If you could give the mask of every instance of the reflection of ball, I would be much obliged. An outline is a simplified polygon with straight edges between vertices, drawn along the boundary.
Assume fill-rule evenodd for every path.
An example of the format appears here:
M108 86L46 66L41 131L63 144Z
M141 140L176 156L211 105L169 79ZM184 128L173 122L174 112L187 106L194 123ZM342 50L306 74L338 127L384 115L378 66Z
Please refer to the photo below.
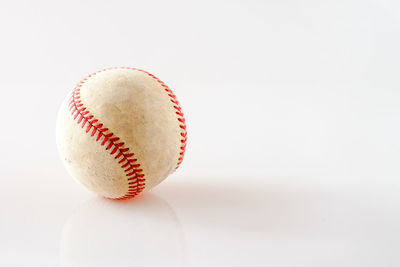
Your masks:
M179 222L173 210L164 200L149 193L134 200L118 203L104 199L98 198L93 199L79 207L77 211L73 213L63 226L60 244L60 256L61 266L68 267L137 266L159 266L162 261L161 266L181 267L186 265L184 246L184 236Z
M57 122L57 143L61 157L69 173L89 189L107 198L120 199L131 198L143 191L151 188L158 184L176 169L182 162L186 145L186 125L182 110L176 97L168 87L160 80L148 72L133 68L121 67L101 70L88 76L79 82L71 94L64 102L60 109Z

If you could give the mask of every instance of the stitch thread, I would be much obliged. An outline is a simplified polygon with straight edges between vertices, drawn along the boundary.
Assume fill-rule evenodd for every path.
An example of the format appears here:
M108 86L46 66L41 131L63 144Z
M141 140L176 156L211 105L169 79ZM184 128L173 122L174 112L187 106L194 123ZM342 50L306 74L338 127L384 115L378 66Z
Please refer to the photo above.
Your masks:
M168 94L178 117L179 127L183 130L180 134L181 138L181 143L178 161L175 170L179 167L184 157L187 139L187 134L185 121L182 110L176 97L166 84L153 75L143 70L127 67L115 67L113 68L103 69L89 75L80 81L72 92L69 104L69 108L72 116L83 129L86 125L85 131L88 133L98 141L103 138L101 145L106 147L105 150L110 150L110 154L112 155L116 154L115 159L120 159L118 162L127 174L126 174L128 182L128 190L123 197L112 198L110 199L121 200L128 199L134 197L144 190L145 186L145 180L143 172L143 169L139 169L140 165L134 157L134 153L128 153L130 148L124 147L125 143L121 141L119 137L115 136L113 132L112 132L96 119L84 105L81 101L80 96L80 90L83 84L91 77L105 71L113 69L129 69L139 71L145 73L157 81L164 89Z
M183 112L179 102L176 96L168 86L162 81L158 78L152 74L146 71L139 69L128 67L119 67L122 69L129 69L139 71L145 73L157 81L164 89L170 98L170 101L174 104L173 106L176 112L175 112L178 116L177 120L180 122L179 126L181 130L180 137L181 135L181 143L179 156L177 164L175 168L175 170L179 167L183 160L186 148L187 139L187 135L186 124Z

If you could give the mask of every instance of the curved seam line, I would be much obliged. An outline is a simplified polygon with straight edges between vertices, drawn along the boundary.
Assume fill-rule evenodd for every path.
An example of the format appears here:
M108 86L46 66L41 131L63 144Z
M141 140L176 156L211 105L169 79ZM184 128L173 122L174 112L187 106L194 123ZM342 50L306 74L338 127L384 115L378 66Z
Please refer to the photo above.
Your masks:
M73 120L75 120L79 117L77 123L82 125L81 128L85 127L86 123L88 124L85 131L93 137L98 131L96 142L103 138L101 146L105 146L107 142L106 150L110 150L113 146L113 148L109 154L114 155L118 150L118 154L113 158L118 159L122 157L118 162L118 164L124 164L120 166L126 172L130 172L126 174L128 183L128 190L122 197L110 198L113 199L120 200L132 198L141 192L142 192L145 187L143 169L139 169L140 165L136 163L137 159L133 157L135 153L128 153L130 148L124 147L125 142L117 142L121 139L102 125L104 124L98 122L99 120L94 117L81 102L80 95L80 90L84 83L92 76L106 70L101 70L89 75L80 81L73 91L72 93L71 100L69 104ZM89 133L90 129L93 132Z
M170 98L170 100L173 104L173 108L174 108L178 118L177 119L179 122L179 127L181 130L180 137L181 135L181 143L179 156L178 161L176 165L175 170L179 167L183 160L186 148L187 139L187 135L186 124L183 112L179 102L176 96L168 86L162 81L158 78L152 74L146 71L140 69L127 67L118 67L121 69L129 69L138 71L142 72L146 74L158 82L164 89L167 93Z

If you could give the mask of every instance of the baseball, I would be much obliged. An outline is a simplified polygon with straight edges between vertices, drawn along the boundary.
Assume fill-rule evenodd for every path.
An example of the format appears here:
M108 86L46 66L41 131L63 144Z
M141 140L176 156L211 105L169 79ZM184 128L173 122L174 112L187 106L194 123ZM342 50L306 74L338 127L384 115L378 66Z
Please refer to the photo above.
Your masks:
M156 186L179 167L183 159L186 146L187 134L185 121L181 106L176 97L166 84L153 75L140 69L125 67L120 67L101 70L89 75L80 81L64 101L58 113L56 134L58 150L62 160L68 172L88 189L107 198L122 200L131 198Z

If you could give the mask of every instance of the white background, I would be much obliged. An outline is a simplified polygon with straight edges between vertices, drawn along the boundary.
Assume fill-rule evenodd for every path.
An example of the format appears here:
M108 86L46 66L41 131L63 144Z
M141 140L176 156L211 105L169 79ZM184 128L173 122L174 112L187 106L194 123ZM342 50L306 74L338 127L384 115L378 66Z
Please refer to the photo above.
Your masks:
M1 170L0 197L0 266L304 266L379 267L400 266L400 105L400 3L388 0L304 1L172 1L3 1L0 5ZM82 77L96 70L112 66L130 66L144 69L158 76L170 86L181 102L187 119L189 137L186 157L179 170L151 192L131 201L121 202L108 201L92 194L68 176L58 157L55 145L55 118L60 102Z

